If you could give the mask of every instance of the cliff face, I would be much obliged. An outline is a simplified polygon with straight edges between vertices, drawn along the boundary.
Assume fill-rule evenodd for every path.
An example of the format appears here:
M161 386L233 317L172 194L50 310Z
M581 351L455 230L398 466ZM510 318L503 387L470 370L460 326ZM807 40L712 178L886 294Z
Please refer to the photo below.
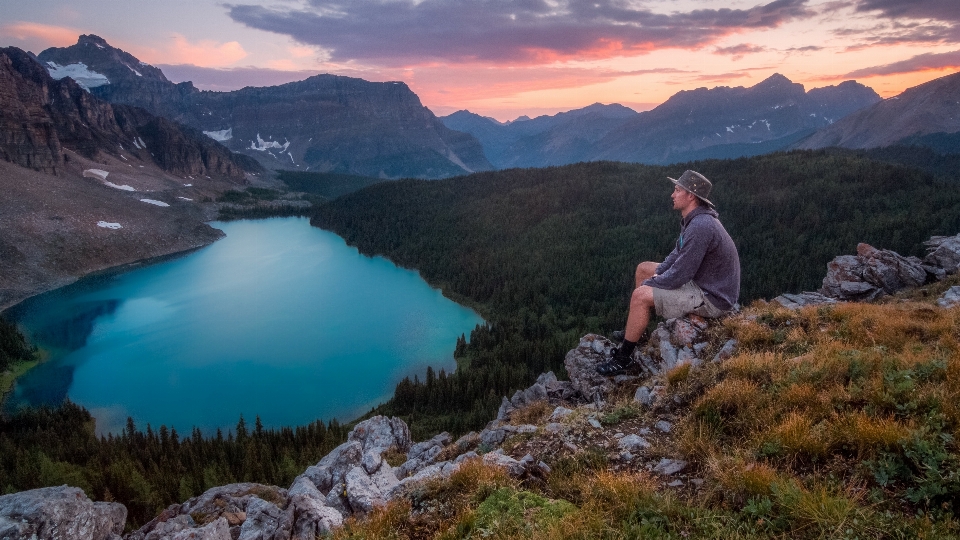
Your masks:
M76 46L46 49L37 58L56 76L74 76L86 81L91 93L116 104L133 105L204 132L234 151L252 157L270 169L281 169L342 172L372 176L437 178L491 169L479 143L470 135L447 129L403 82L376 83L348 77L320 75L301 81L273 87L250 87L231 92L199 91L190 83L173 84L159 70L108 44L98 36L81 36Z
M18 48L0 49L0 156L3 160L36 170L56 174L63 165L62 150L53 120L45 107L49 102L49 90L43 69ZM41 84L27 82L41 80Z
M156 117L141 109L124 105L112 105L90 94L71 78L54 80L42 66L21 49L11 48L0 49L0 128L0 155L7 161L39 171L57 174L63 169L63 148L69 149L89 159L102 155L133 157L142 161L153 162L171 173L225 176L241 182L251 164L234 158L226 148L198 132L183 129L174 123ZM261 169L253 165L254 172Z

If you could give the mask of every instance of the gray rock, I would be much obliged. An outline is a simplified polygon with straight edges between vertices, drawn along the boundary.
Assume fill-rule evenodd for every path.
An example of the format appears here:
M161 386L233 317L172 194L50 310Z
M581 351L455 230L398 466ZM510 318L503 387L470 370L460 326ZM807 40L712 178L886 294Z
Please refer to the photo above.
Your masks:
M497 413L496 420L501 421L505 421L509 419L509 415L515 410L515 406L505 397L503 396L502 401Z
M565 418L574 412L573 410L562 406L558 406L553 412L548 420L555 421Z
M537 378L536 383L541 384L547 387L549 384L558 382L556 375L552 371L542 374Z
M703 363L689 346L685 345L682 349L678 350L676 364L678 366L688 364L696 367Z
M618 443L618 445L621 450L628 452L637 452L651 447L651 444L645 439L638 435L633 434L623 437Z
M687 466L687 462L682 460L677 460L665 458L662 458L658 464L654 467L653 471L666 476L672 475L682 470Z
M926 281L927 273L923 268L920 260L915 257L904 257L890 250L881 250L862 243L857 246L857 256L846 255L838 256L828 264L828 271L820 291L823 295L843 300L872 300L886 294L891 294L909 287L918 287Z
M407 452L411 445L411 437L409 427L400 418L388 418L378 415L357 424L348 436L348 441L356 441L361 443L363 452L373 449L384 451L390 448L395 448L403 452Z
M667 433L671 432L672 428L672 424L670 422L663 420L659 420L661 421L656 422L654 426L657 429L662 432Z
M945 292L943 296L937 300L937 305L944 308L950 308L960 304L960 286L953 286Z
M672 344L669 339L659 341L659 350L662 361L661 368L663 371L667 371L675 367L678 361L678 351Z
M684 485L684 481L678 479L666 484L670 487L679 487Z
M46 540L50 539L77 540L104 540L111 539L122 533L127 515L127 509L120 503L92 502L80 488L64 486L48 487L0 496L0 538L7 540Z
M649 406L651 403L651 394L650 389L646 386L640 386L636 391L634 397L634 401L639 403L645 406Z
M513 477L519 477L523 475L526 470L523 464L509 456L504 454L499 450L485 454L482 457L484 464L494 466L503 467Z
M347 499L352 510L356 512L368 513L378 506L382 506L389 500L388 495L399 483L395 474L388 464L384 463L374 475L367 475L361 467L356 467L347 473L345 478Z
M378 471L383 461L380 452L375 450L371 450L364 453L361 461L361 465L367 474L373 474Z
M297 493L291 496L290 504L293 511L294 521L291 536L292 540L314 540L319 537L326 535L334 529L343 525L343 517L340 512L327 506L319 491L315 491L311 496L306 493Z
M325 505L335 510L342 515L345 516L352 514L352 511L349 506L347 496L345 483L338 483L334 485L326 496L324 501Z
M246 509L246 518L241 526L238 540L290 540L293 525L292 507L289 512L282 510L274 504L254 496L249 502Z
M724 343L724 344L712 360L712 362L716 363L724 361L732 357L736 352L738 345L737 339L731 339Z
M924 263L936 267L942 268L946 274L952 274L957 272L960 267L960 234L953 236L934 236L928 241L923 243L927 246L929 253L924 259Z
M251 483L236 483L212 488L197 497L194 497L179 505L171 505L158 516L136 531L127 535L126 540L156 540L170 538L174 531L167 529L169 521L179 519L181 524L189 522L180 517L200 514L206 516L203 523L191 525L192 528L198 525L208 526L217 519L223 517L229 526L236 526L246 520L247 507L253 499L259 499L265 496L277 499L281 507L286 505L288 498L287 490L273 486ZM215 534L215 529L210 529L206 532L196 532L200 529L191 528L181 530L185 534ZM306 476L302 475L296 480L313 484Z
M837 304L837 300L817 292L803 292L798 294L785 293L776 297L771 301L779 304L784 307L794 310L811 305Z
M524 399L524 392L518 389L511 398L510 401L511 405L516 408L519 408L525 405L526 403Z
M594 417L590 417L589 419L588 417L588 423L593 427L597 429L601 429L602 428L602 424L595 418Z
M190 515L178 515L157 524L150 532L143 536L143 540L169 540L177 533L183 530L196 528L197 525Z
M523 399L526 404L530 404L538 401L547 400L548 398L547 392L544 384L536 383L524 391L523 395Z
M564 362L573 390L583 399L592 401L598 397L603 398L615 387L615 383L610 378L599 375L596 371L597 365L608 360L607 353L613 345L604 337L594 334L586 334L580 341L577 347L567 353Z
M499 428L495 429L484 429L480 434L480 444L485 448L489 450L497 447L505 440L507 433L503 428Z
M362 441L349 440L340 445L324 457L315 467L308 468L304 474L311 478L320 481L315 484L321 491L326 492L334 485L342 482L347 472L362 462L364 447Z
M673 319L667 323L667 329L670 334L670 338L671 342L679 347L686 346L692 346L693 343L699 340L701 333L709 326L705 319L694 314L690 314L683 317Z
M179 531L171 536L164 538L164 540L232 540L229 525L225 518L221 517L202 527L186 529Z
M551 433L553 434L562 432L565 428L564 424L553 422L545 424L544 429L547 433Z

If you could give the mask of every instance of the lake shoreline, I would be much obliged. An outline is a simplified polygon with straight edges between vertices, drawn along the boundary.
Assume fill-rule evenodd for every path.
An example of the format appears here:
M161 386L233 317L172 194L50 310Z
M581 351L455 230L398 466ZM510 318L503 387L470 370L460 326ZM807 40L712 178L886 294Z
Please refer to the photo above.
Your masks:
M4 400L7 413L20 406L56 405L66 398L91 410L105 432L115 432L119 422L131 415L139 424L175 426L179 431L195 426L205 431L233 426L240 414L249 419L259 415L267 426L297 426L319 418L357 418L392 398L395 384L428 368L455 370L454 341L484 321L477 311L452 301L441 288L428 284L416 271L396 266L387 257L363 255L336 233L312 226L302 217L214 223L229 234L229 240L207 250L185 250L91 272L53 295L35 295L30 303L8 307L5 312L35 346L59 352L39 369L25 370ZM187 406L179 396L158 408L157 400L136 395L180 396L203 395L215 408L199 404ZM148 341L161 347L135 348ZM370 339L370 326L382 329ZM235 400L241 395L257 399ZM315 391L321 381L325 391ZM108 384L102 374L110 372Z

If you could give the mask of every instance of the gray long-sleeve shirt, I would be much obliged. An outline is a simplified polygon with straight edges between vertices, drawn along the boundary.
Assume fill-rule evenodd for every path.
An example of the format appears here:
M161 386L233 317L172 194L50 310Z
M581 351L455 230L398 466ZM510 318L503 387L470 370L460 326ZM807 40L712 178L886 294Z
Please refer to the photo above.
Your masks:
M700 205L681 220L681 232L674 249L657 268L657 276L644 281L644 285L662 289L675 289L692 280L702 289L706 297L713 305L722 310L730 310L738 301L740 285L740 266L738 253L734 243L720 222L716 210Z

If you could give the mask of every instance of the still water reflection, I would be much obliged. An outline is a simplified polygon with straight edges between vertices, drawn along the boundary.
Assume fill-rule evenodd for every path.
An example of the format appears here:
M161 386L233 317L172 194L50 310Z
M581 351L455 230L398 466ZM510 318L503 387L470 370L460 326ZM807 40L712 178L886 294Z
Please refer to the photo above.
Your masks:
M401 269L384 259L362 256L336 235L310 226L306 218L286 218L214 224L228 234L225 239L184 257L114 275L91 278L25 302L6 313L21 324L33 341L49 352L52 358L19 380L6 407L60 403L65 397L85 406L98 418L98 432L118 431L130 415L140 427L166 425L185 431L196 425L206 431L233 427L242 413L248 420L259 414L265 426L301 425L319 418L349 420L390 396L395 385L404 376L422 372L428 367L452 369L455 339L481 322L477 314L443 297L412 271Z

